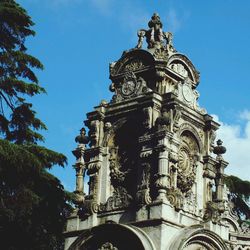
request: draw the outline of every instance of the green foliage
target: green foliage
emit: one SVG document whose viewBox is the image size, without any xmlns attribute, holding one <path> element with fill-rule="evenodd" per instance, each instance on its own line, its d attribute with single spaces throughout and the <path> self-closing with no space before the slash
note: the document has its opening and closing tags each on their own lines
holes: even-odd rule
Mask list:
<svg viewBox="0 0 250 250">
<path fill-rule="evenodd" d="M 241 219 L 243 215 L 243 217 L 248 220 L 250 219 L 250 209 L 249 205 L 250 191 L 250 182 L 248 181 L 241 180 L 241 179 L 233 175 L 225 177 L 225 182 L 230 192 L 230 197 L 235 206 L 235 210 Z"/>
<path fill-rule="evenodd" d="M 36 112 L 32 110 L 32 104 L 26 101 L 26 96 L 33 96 L 41 93 L 45 93 L 45 89 L 39 86 L 37 77 L 33 71 L 33 69 L 43 69 L 42 63 L 37 59 L 27 53 L 27 49 L 25 46 L 25 41 L 28 36 L 34 36 L 35 32 L 30 27 L 34 24 L 23 8 L 13 0 L 1 0 L 0 3 L 0 130 L 4 138 L 20 144 L 25 143 L 35 143 L 43 138 L 40 134 L 34 131 L 41 129 L 46 129 L 46 127 L 39 119 L 35 117 Z"/>
<path fill-rule="evenodd" d="M 66 217 L 71 210 L 71 205 L 67 202 L 70 196 L 64 190 L 59 180 L 45 170 L 54 164 L 63 164 L 66 160 L 62 154 L 56 153 L 43 147 L 15 145 L 5 140 L 0 140 L 0 225 L 1 245 L 5 249 L 60 249 L 62 242 L 62 232 L 65 222 Z M 15 235 L 15 241 L 9 241 L 9 235 Z"/>
<path fill-rule="evenodd" d="M 25 45 L 26 38 L 36 34 L 31 28 L 34 24 L 24 9 L 13 0 L 0 0 L 0 137 L 0 223 L 1 249 L 62 249 L 63 243 L 62 233 L 66 219 L 72 208 L 70 204 L 73 195 L 65 191 L 59 180 L 47 171 L 55 165 L 66 166 L 66 156 L 36 144 L 44 139 L 39 130 L 46 129 L 45 124 L 36 117 L 36 113 L 32 108 L 32 104 L 24 99 L 41 93 L 45 93 L 45 89 L 39 86 L 38 81 L 33 69 L 43 69 L 43 66 L 39 60 L 28 54 Z"/>
</svg>

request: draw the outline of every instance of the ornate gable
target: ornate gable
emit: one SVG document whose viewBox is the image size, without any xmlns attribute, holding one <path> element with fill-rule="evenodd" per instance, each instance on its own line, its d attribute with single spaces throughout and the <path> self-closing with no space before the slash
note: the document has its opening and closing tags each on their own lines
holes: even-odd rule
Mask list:
<svg viewBox="0 0 250 250">
<path fill-rule="evenodd" d="M 73 152 L 76 160 L 74 167 L 76 171 L 75 211 L 68 220 L 66 233 L 66 249 L 137 249 L 180 249 L 184 250 L 199 249 L 213 249 L 218 250 L 241 247 L 245 249 L 250 248 L 249 228 L 246 224 L 239 225 L 228 200 L 226 187 L 224 183 L 224 170 L 228 164 L 222 157 L 226 150 L 219 139 L 215 145 L 216 130 L 220 127 L 207 112 L 196 104 L 200 93 L 195 89 L 199 83 L 199 73 L 189 59 L 174 48 L 172 32 L 163 32 L 163 25 L 158 14 L 154 14 L 148 24 L 149 28 L 138 30 L 138 42 L 135 48 L 124 52 L 119 60 L 110 64 L 110 90 L 114 93 L 111 101 L 103 101 L 92 112 L 88 113 L 85 124 L 88 129 L 88 137 L 86 133 L 86 129 L 82 129 L 80 135 L 76 137 L 77 147 Z M 144 37 L 148 48 L 143 49 Z M 88 190 L 84 190 L 84 182 L 88 184 Z"/>
</svg>

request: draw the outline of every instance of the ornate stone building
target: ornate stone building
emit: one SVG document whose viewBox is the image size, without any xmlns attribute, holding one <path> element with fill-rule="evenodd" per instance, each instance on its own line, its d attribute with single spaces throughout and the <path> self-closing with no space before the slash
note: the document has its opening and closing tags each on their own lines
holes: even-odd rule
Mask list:
<svg viewBox="0 0 250 250">
<path fill-rule="evenodd" d="M 114 94 L 110 102 L 103 101 L 92 112 L 88 113 L 85 124 L 88 128 L 88 137 L 84 128 L 76 139 L 77 147 L 73 152 L 77 160 L 74 166 L 76 171 L 76 209 L 68 219 L 65 235 L 65 249 L 121 250 L 125 249 L 170 250 L 180 249 L 184 250 L 207 249 L 223 250 L 228 249 L 250 249 L 250 231 L 247 225 L 239 224 L 228 199 L 228 192 L 223 182 L 224 170 L 228 164 L 222 157 L 226 150 L 219 139 L 215 145 L 215 133 L 219 126 L 205 110 L 199 107 L 197 101 L 199 94 L 196 88 L 199 82 L 199 73 L 189 59 L 174 48 L 171 33 L 162 31 L 162 24 L 158 15 L 154 14 L 148 24 L 149 29 L 137 31 L 139 39 L 136 48 L 124 52 L 119 60 L 110 64 L 110 78 L 112 82 L 110 89 Z M 84 191 L 84 179 L 89 181 L 88 195 Z M 147 43 L 147 49 L 142 49 L 144 37 Z"/>
</svg>

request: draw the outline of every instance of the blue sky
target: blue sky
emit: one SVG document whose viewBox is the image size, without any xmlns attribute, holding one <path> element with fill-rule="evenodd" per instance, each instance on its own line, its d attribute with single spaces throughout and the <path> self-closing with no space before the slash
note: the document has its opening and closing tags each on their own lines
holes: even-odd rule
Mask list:
<svg viewBox="0 0 250 250">
<path fill-rule="evenodd" d="M 164 25 L 164 30 L 173 32 L 175 49 L 189 57 L 201 74 L 201 80 L 198 89 L 200 93 L 199 104 L 223 124 L 217 135 L 225 141 L 225 145 L 228 149 L 225 159 L 231 162 L 226 172 L 237 175 L 244 179 L 250 179 L 250 98 L 249 94 L 250 76 L 250 1 L 216 0 L 207 1 L 183 0 L 89 0 L 19 0 L 18 2 L 26 9 L 36 24 L 34 28 L 37 33 L 36 37 L 27 40 L 28 52 L 40 59 L 45 67 L 45 71 L 37 72 L 41 85 L 45 87 L 48 94 L 34 97 L 32 101 L 39 116 L 45 123 L 49 129 L 45 134 L 46 140 L 45 146 L 64 154 L 68 157 L 68 166 L 63 169 L 56 167 L 52 171 L 62 182 L 68 190 L 74 190 L 75 174 L 72 166 L 75 160 L 71 153 L 76 146 L 74 139 L 86 118 L 86 113 L 92 111 L 93 107 L 99 104 L 102 99 L 110 100 L 111 94 L 108 89 L 110 83 L 108 70 L 110 62 L 118 60 L 124 50 L 135 47 L 137 40 L 137 30 L 141 28 L 147 28 L 147 23 L 154 12 L 158 12 Z"/>
</svg>

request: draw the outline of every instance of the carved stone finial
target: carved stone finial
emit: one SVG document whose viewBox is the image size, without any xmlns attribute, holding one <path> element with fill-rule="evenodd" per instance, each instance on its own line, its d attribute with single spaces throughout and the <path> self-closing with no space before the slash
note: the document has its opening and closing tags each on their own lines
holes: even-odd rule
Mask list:
<svg viewBox="0 0 250 250">
<path fill-rule="evenodd" d="M 76 135 L 75 142 L 76 142 L 80 144 L 87 144 L 89 141 L 89 137 L 86 136 L 86 132 L 85 128 L 81 128 L 80 133 L 77 137 Z"/>
<path fill-rule="evenodd" d="M 103 107 L 107 106 L 108 102 L 107 101 L 103 99 L 103 101 L 102 99 L 99 105 Z"/>
<path fill-rule="evenodd" d="M 149 49 L 154 48 L 158 49 L 163 48 L 169 51 L 170 51 L 174 52 L 175 50 L 172 43 L 172 33 L 168 32 L 163 32 L 162 28 L 163 26 L 162 21 L 161 23 L 160 17 L 158 13 L 154 13 L 151 19 L 148 23 L 149 30 L 145 30 L 143 29 L 139 30 L 137 34 L 139 39 L 136 48 L 140 49 L 142 47 L 143 43 L 143 38 L 146 37 L 147 44 Z M 164 41 L 165 39 L 166 43 L 164 45 Z"/>
<path fill-rule="evenodd" d="M 151 19 L 148 23 L 148 27 L 151 28 L 157 29 L 161 29 L 163 26 L 162 21 L 161 23 L 160 17 L 158 13 L 154 13 L 152 17 L 151 18 Z"/>
<path fill-rule="evenodd" d="M 214 147 L 213 153 L 217 155 L 218 156 L 220 156 L 226 152 L 226 147 L 222 146 L 223 142 L 223 141 L 219 139 L 217 142 L 217 146 Z"/>
</svg>

